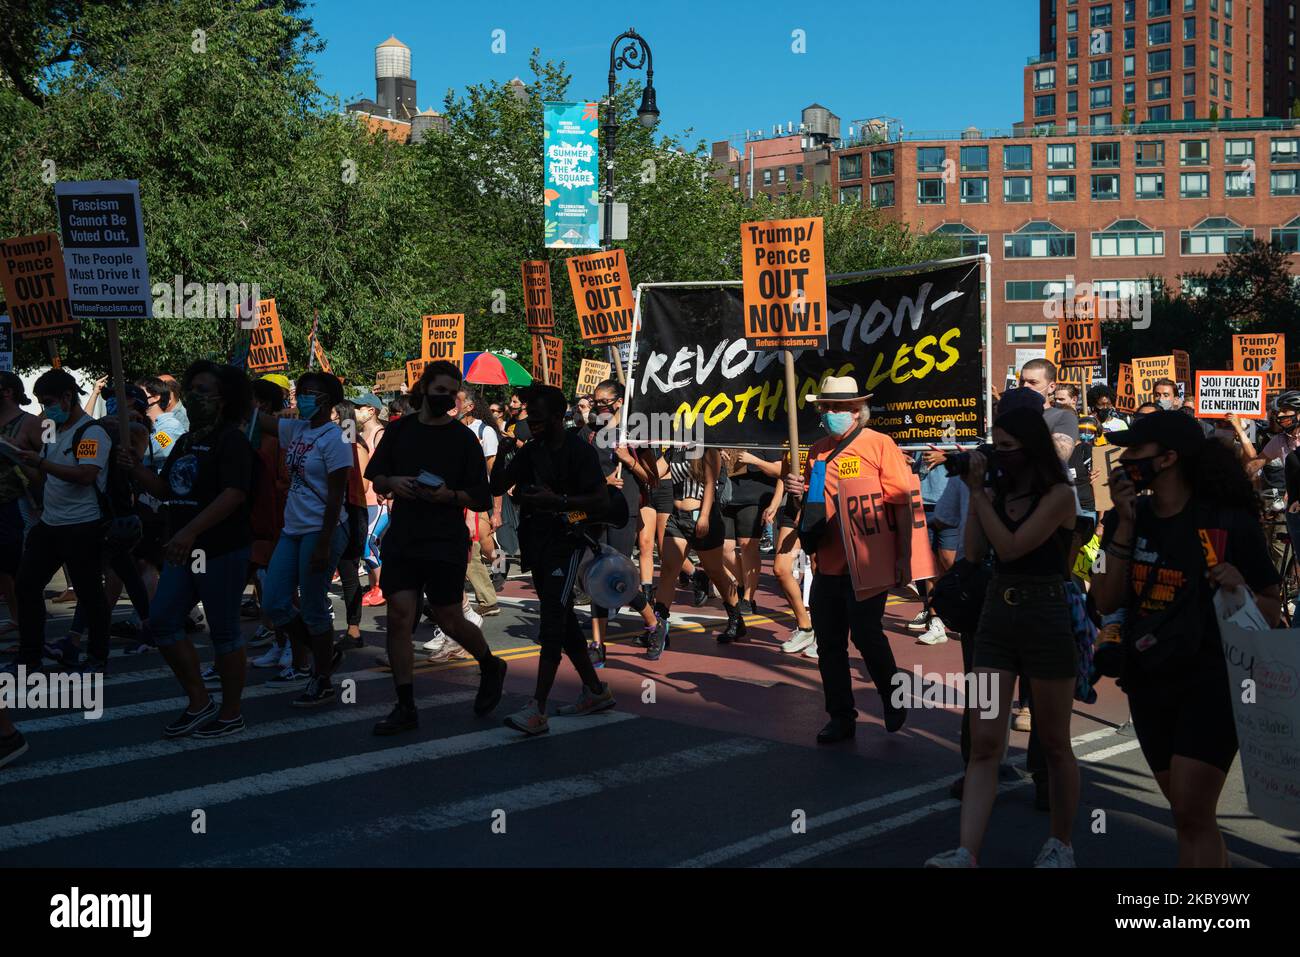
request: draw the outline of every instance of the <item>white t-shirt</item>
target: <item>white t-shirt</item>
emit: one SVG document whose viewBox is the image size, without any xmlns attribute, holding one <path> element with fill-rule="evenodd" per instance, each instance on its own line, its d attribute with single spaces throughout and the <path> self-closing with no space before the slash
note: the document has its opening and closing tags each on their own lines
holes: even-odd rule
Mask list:
<svg viewBox="0 0 1300 957">
<path fill-rule="evenodd" d="M 279 438 L 290 482 L 284 513 L 283 533 L 291 535 L 302 535 L 320 531 L 328 497 L 328 474 L 353 465 L 352 447 L 337 424 L 330 422 L 313 429 L 306 420 L 285 418 L 279 420 Z M 346 520 L 346 511 L 340 507 L 339 524 Z"/>
<path fill-rule="evenodd" d="M 1291 452 L 1300 446 L 1300 435 L 1294 436 L 1283 433 L 1272 437 L 1265 445 L 1259 454 L 1268 461 L 1285 458 Z"/>
<path fill-rule="evenodd" d="M 499 440 L 496 431 L 490 427 L 483 421 L 479 420 L 469 427 L 479 440 L 485 458 L 490 458 L 498 453 Z"/>
<path fill-rule="evenodd" d="M 82 429 L 85 420 L 79 419 L 76 423 L 55 433 L 55 443 L 42 446 L 42 456 L 57 465 L 94 464 L 100 468 L 95 484 L 81 486 L 48 473 L 45 474 L 44 501 L 41 521 L 50 526 L 63 526 L 98 521 L 102 516 L 95 487 L 101 492 L 105 490 L 111 445 L 107 432 L 98 424 L 91 424 L 80 437 L 77 448 L 72 448 L 73 437 Z"/>
</svg>

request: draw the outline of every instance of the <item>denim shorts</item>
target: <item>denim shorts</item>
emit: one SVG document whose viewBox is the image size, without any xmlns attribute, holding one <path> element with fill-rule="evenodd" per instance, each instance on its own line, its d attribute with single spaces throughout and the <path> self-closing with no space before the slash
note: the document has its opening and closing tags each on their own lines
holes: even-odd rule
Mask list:
<svg viewBox="0 0 1300 957">
<path fill-rule="evenodd" d="M 978 668 L 990 668 L 1041 679 L 1074 679 L 1077 673 L 1077 654 L 1064 582 L 1062 577 L 996 573 L 988 586 L 975 637 L 974 665 Z"/>
<path fill-rule="evenodd" d="M 215 654 L 219 656 L 235 652 L 244 646 L 240 617 L 240 604 L 247 579 L 251 546 L 244 546 L 219 555 L 206 555 L 202 566 L 197 567 L 192 563 L 180 565 L 164 562 L 155 594 L 149 605 L 147 631 L 160 647 L 172 646 L 184 638 L 184 620 L 198 601 L 203 603 L 208 630 Z"/>
<path fill-rule="evenodd" d="M 342 525 L 336 525 L 332 532 L 329 553 L 324 571 L 311 571 L 310 558 L 320 534 L 316 532 L 303 535 L 281 534 L 271 558 L 264 583 L 263 604 L 265 613 L 274 626 L 283 627 L 300 614 L 310 634 L 317 635 L 332 629 L 328 586 L 348 540 L 348 530 Z M 293 606 L 295 594 L 299 597 L 298 609 Z"/>
</svg>

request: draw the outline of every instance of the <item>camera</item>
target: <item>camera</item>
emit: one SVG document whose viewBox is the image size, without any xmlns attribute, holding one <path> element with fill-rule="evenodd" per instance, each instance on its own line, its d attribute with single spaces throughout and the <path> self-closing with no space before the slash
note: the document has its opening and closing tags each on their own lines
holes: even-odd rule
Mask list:
<svg viewBox="0 0 1300 957">
<path fill-rule="evenodd" d="M 964 477 L 969 473 L 970 463 L 970 453 L 965 451 L 947 453 L 944 463 L 946 474 L 950 477 Z"/>
</svg>

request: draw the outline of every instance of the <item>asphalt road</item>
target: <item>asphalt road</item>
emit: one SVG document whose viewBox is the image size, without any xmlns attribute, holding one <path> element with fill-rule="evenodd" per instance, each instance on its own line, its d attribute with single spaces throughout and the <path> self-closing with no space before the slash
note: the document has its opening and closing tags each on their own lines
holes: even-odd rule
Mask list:
<svg viewBox="0 0 1300 957">
<path fill-rule="evenodd" d="M 417 733 L 377 739 L 370 730 L 394 700 L 389 674 L 376 663 L 383 644 L 383 608 L 365 610 L 365 648 L 349 652 L 339 677 L 355 679 L 355 701 L 303 712 L 288 705 L 296 690 L 264 685 L 272 671 L 252 669 L 244 707 L 247 732 L 211 742 L 162 740 L 159 731 L 185 703 L 157 654 L 113 658 L 105 714 L 96 721 L 66 712 L 14 713 L 32 750 L 0 774 L 0 868 L 58 866 L 915 866 L 957 842 L 958 805 L 947 787 L 960 772 L 958 709 L 915 707 L 898 735 L 884 733 L 879 700 L 853 656 L 860 719 L 857 738 L 843 745 L 819 748 L 812 739 L 824 720 L 816 662 L 780 653 L 789 617 L 766 609 L 750 619 L 750 641 L 719 647 L 720 608 L 676 606 L 671 649 L 656 663 L 625 642 L 640 620 L 627 613 L 619 619 L 604 676 L 619 697 L 617 710 L 585 718 L 553 718 L 549 735 L 529 740 L 500 722 L 531 695 L 537 650 L 531 589 L 515 578 L 504 589 L 501 615 L 487 620 L 485 634 L 510 664 L 506 698 L 493 716 L 477 719 L 470 709 L 478 672 L 475 662 L 420 667 L 416 681 L 422 723 Z M 1116 729 L 1127 719 L 1124 695 L 1107 682 L 1095 706 L 1077 705 L 1072 732 L 1083 767 L 1083 792 L 1074 841 L 1080 867 L 1173 866 L 1175 850 L 1171 818 L 1132 736 Z M 1047 835 L 1047 815 L 1034 809 L 1028 781 L 1008 781 L 999 797 L 980 863 L 986 866 L 1027 867 Z M 1235 867 L 1295 866 L 1300 839 L 1258 821 L 1247 812 L 1239 768 L 1233 771 L 1219 810 Z M 961 671 L 958 643 L 922 647 L 902 629 L 918 606 L 893 598 L 887 618 L 899 666 L 943 673 Z M 566 663 L 552 697 L 552 708 L 576 696 L 577 681 Z M 1026 734 L 1011 734 L 1008 760 L 1023 765 Z M 52 606 L 51 636 L 67 628 L 69 606 Z M 760 608 L 776 608 L 767 579 Z"/>
</svg>

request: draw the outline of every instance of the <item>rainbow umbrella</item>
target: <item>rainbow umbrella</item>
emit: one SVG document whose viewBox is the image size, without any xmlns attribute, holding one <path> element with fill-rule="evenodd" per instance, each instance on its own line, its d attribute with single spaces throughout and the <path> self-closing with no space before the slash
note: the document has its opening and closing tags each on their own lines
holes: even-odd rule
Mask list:
<svg viewBox="0 0 1300 957">
<path fill-rule="evenodd" d="M 465 354 L 464 377 L 465 381 L 477 384 L 523 386 L 532 384 L 534 378 L 513 359 L 500 354 L 485 351 Z"/>
</svg>

